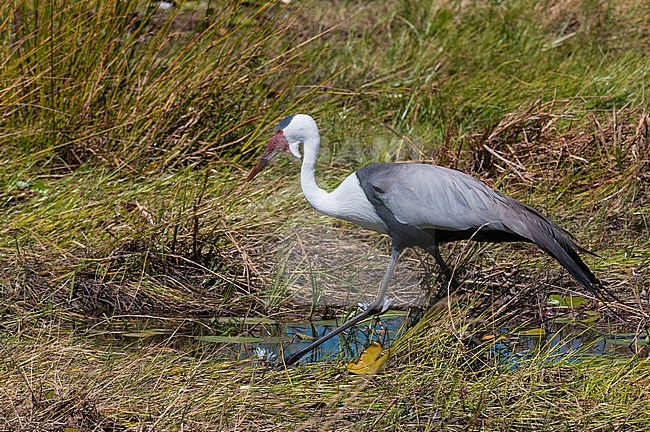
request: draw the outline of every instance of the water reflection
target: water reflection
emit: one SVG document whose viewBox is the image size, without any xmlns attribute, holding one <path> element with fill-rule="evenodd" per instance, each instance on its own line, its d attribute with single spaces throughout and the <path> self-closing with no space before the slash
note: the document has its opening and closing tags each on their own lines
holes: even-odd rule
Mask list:
<svg viewBox="0 0 650 432">
<path fill-rule="evenodd" d="M 517 367 L 526 361 L 540 354 L 544 356 L 545 362 L 566 361 L 570 362 L 579 361 L 599 356 L 628 357 L 635 354 L 639 354 L 640 348 L 648 346 L 648 338 L 646 332 L 638 335 L 632 333 L 610 334 L 611 329 L 604 328 L 565 324 L 566 325 L 551 325 L 549 332 L 542 329 L 532 329 L 513 332 L 508 329 L 502 329 L 501 334 L 491 346 L 488 351 L 489 356 L 499 364 Z"/>
<path fill-rule="evenodd" d="M 339 358 L 351 360 L 357 357 L 374 341 L 378 342 L 384 347 L 389 346 L 403 334 L 409 326 L 413 319 L 413 314 L 398 311 L 389 313 L 378 318 L 373 318 L 363 322 L 347 331 L 332 338 L 302 358 L 299 362 L 306 363 L 324 361 L 329 361 Z M 304 323 L 285 324 L 283 340 L 278 341 L 276 337 L 270 340 L 261 338 L 259 342 L 248 346 L 241 353 L 242 358 L 261 358 L 267 362 L 271 357 L 277 358 L 281 355 L 287 357 L 308 345 L 314 340 L 333 330 L 338 325 L 344 321 L 337 322 L 333 320 Z"/>
<path fill-rule="evenodd" d="M 345 317 L 333 320 L 293 323 L 281 323 L 268 318 L 239 318 L 227 317 L 208 321 L 184 320 L 173 325 L 153 319 L 112 321 L 110 327 L 94 326 L 87 330 L 86 335 L 118 342 L 127 346 L 143 343 L 166 343 L 183 344 L 189 342 L 202 344 L 214 354 L 231 359 L 258 359 L 264 362 L 271 362 L 290 355 L 299 350 L 345 321 Z M 515 368 L 538 356 L 549 362 L 560 361 L 581 361 L 585 359 L 598 357 L 623 358 L 634 356 L 647 357 L 650 338 L 647 332 L 623 332 L 620 328 L 616 329 L 569 319 L 564 316 L 543 327 L 523 328 L 501 328 L 496 333 L 480 335 L 482 358 L 492 364 Z M 401 337 L 411 325 L 419 319 L 419 315 L 402 311 L 391 311 L 379 318 L 372 318 L 331 339 L 301 359 L 300 363 L 340 360 L 350 361 L 356 358 L 373 342 L 378 342 L 384 347 L 388 347 Z"/>
<path fill-rule="evenodd" d="M 545 328 L 512 329 L 502 328 L 498 335 L 486 335 L 484 339 L 487 345 L 486 356 L 494 363 L 515 368 L 538 355 L 542 355 L 546 361 L 580 361 L 598 356 L 610 356 L 627 357 L 639 353 L 639 349 L 646 349 L 650 341 L 646 333 L 610 333 L 611 329 L 585 326 L 584 324 L 553 324 Z M 374 341 L 381 343 L 383 347 L 388 347 L 403 334 L 414 319 L 405 312 L 398 312 L 362 323 L 341 335 L 336 336 L 311 353 L 302 358 L 299 362 L 304 363 L 342 359 L 350 361 L 356 358 Z M 309 323 L 287 324 L 282 331 L 282 336 L 249 344 L 240 351 L 241 358 L 262 358 L 266 361 L 290 355 L 336 327 L 337 323 L 331 321 L 315 322 Z"/>
</svg>

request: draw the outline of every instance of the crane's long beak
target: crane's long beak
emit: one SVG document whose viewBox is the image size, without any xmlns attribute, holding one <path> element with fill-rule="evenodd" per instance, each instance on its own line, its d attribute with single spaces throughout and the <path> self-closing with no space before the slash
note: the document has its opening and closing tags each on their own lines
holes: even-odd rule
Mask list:
<svg viewBox="0 0 650 432">
<path fill-rule="evenodd" d="M 277 130 L 274 136 L 269 141 L 263 155 L 257 165 L 253 168 L 248 176 L 247 181 L 251 180 L 268 165 L 269 162 L 278 154 L 282 152 L 291 153 L 289 144 L 287 140 L 284 136 L 282 130 Z"/>
<path fill-rule="evenodd" d="M 262 171 L 277 154 L 278 153 L 273 147 L 269 146 L 259 161 L 254 167 L 249 174 L 246 181 L 251 181 L 258 173 Z"/>
</svg>

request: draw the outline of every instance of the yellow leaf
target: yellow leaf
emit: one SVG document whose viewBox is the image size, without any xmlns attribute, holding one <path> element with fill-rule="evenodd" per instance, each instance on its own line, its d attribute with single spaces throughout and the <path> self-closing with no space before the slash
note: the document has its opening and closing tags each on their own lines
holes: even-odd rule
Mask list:
<svg viewBox="0 0 650 432">
<path fill-rule="evenodd" d="M 497 342 L 501 341 L 505 339 L 504 335 L 498 335 L 486 334 L 481 337 L 481 340 L 486 342 L 489 341 Z"/>
<path fill-rule="evenodd" d="M 389 356 L 389 351 L 387 351 L 381 356 L 382 347 L 381 344 L 377 342 L 372 342 L 357 359 L 347 364 L 347 368 L 348 372 L 359 375 L 369 375 L 376 374 L 381 368 Z"/>
</svg>

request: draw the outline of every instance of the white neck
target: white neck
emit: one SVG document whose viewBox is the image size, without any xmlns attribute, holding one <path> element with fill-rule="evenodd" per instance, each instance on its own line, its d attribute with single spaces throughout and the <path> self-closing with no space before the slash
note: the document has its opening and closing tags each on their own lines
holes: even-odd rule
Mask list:
<svg viewBox="0 0 650 432">
<path fill-rule="evenodd" d="M 300 157 L 299 142 L 303 147 L 303 158 L 301 172 L 301 185 L 304 196 L 315 210 L 326 215 L 343 219 L 369 229 L 384 233 L 388 232 L 386 225 L 378 215 L 375 209 L 366 196 L 361 186 L 356 173 L 349 174 L 338 187 L 330 193 L 318 187 L 315 177 L 315 168 L 319 152 L 320 138 L 317 126 L 311 117 L 298 114 L 289 119 L 289 125 L 284 125 L 286 135 L 291 138 L 289 142 L 290 150 L 293 155 Z"/>
<path fill-rule="evenodd" d="M 319 152 L 320 139 L 317 131 L 315 134 L 311 134 L 303 141 L 303 159 L 301 171 L 301 186 L 304 194 L 310 205 L 320 212 L 330 215 L 329 203 L 330 205 L 329 193 L 319 187 L 316 182 L 315 175 L 315 167 Z"/>
</svg>

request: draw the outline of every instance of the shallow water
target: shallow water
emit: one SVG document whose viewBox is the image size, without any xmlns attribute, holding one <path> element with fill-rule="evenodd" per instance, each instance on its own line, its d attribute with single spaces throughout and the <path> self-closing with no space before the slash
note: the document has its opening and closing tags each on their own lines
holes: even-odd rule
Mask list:
<svg viewBox="0 0 650 432">
<path fill-rule="evenodd" d="M 610 328 L 599 326 L 590 326 L 567 324 L 555 324 L 550 326 L 550 331 L 546 332 L 541 329 L 526 329 L 513 332 L 506 329 L 501 329 L 501 334 L 489 348 L 489 354 L 498 364 L 507 365 L 515 368 L 538 355 L 543 355 L 545 360 L 550 362 L 561 361 L 581 361 L 598 357 L 623 358 L 641 354 L 645 349 L 647 357 L 648 338 L 647 333 L 612 333 Z"/>
<path fill-rule="evenodd" d="M 544 328 L 500 329 L 498 333 L 484 335 L 483 340 L 488 346 L 485 356 L 499 364 L 516 367 L 527 360 L 541 354 L 549 361 L 557 361 L 561 360 L 578 361 L 597 356 L 629 357 L 648 347 L 650 341 L 647 333 L 615 332 L 610 328 L 576 322 L 565 323 L 561 318 L 558 323 L 551 323 Z M 341 358 L 349 361 L 357 358 L 372 341 L 380 342 L 383 347 L 388 347 L 404 333 L 413 317 L 405 312 L 392 312 L 377 319 L 369 320 L 326 342 L 316 350 L 301 359 L 301 363 L 325 361 Z M 266 340 L 262 338 L 256 342 L 242 345 L 239 355 L 243 358 L 258 358 L 265 361 L 277 360 L 280 355 L 288 356 L 335 328 L 337 323 L 331 321 L 309 322 L 284 325 L 282 336 Z"/>
<path fill-rule="evenodd" d="M 365 321 L 354 327 L 350 330 L 334 337 L 303 357 L 299 363 L 304 363 L 335 360 L 338 356 L 350 360 L 357 358 L 374 340 L 385 347 L 389 346 L 402 335 L 407 328 L 411 318 L 407 312 L 398 311 Z M 286 357 L 298 351 L 308 345 L 314 340 L 328 333 L 343 321 L 328 320 L 311 322 L 293 323 L 284 325 L 284 337 L 279 341 L 277 337 L 270 341 L 262 339 L 258 342 L 244 347 L 241 353 L 241 358 L 259 358 L 266 361 L 278 359 L 282 354 Z"/>
<path fill-rule="evenodd" d="M 341 317 L 336 320 L 307 321 L 295 323 L 280 323 L 267 318 L 243 318 L 230 317 L 213 320 L 177 320 L 162 321 L 154 319 L 130 320 L 108 329 L 93 328 L 86 334 L 99 338 L 107 337 L 114 338 L 129 346 L 139 342 L 185 343 L 193 341 L 208 347 L 216 348 L 215 354 L 230 359 L 255 359 L 265 362 L 274 362 L 292 354 L 333 329 L 347 318 Z M 646 332 L 637 333 L 630 329 L 624 330 L 598 325 L 596 314 L 583 311 L 580 316 L 588 318 L 581 320 L 570 320 L 565 315 L 554 317 L 543 327 L 519 328 L 502 328 L 491 334 L 476 335 L 484 344 L 481 348 L 483 359 L 489 362 L 514 368 L 539 355 L 546 361 L 580 361 L 587 358 L 602 357 L 627 358 L 634 355 L 647 356 L 650 339 Z M 350 361 L 356 358 L 373 342 L 378 342 L 385 348 L 393 344 L 419 316 L 403 311 L 390 311 L 378 318 L 371 318 L 326 342 L 317 349 L 303 357 L 299 362 L 304 363 L 341 359 Z"/>
</svg>

